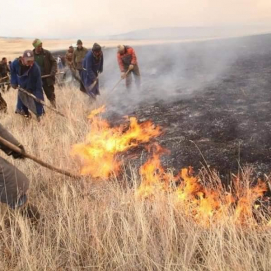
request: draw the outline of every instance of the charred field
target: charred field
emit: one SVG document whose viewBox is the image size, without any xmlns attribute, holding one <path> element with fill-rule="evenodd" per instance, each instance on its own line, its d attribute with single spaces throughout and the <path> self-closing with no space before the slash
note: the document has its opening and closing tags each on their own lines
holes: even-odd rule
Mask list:
<svg viewBox="0 0 271 271">
<path fill-rule="evenodd" d="M 17 160 L 4 156 L 27 175 L 30 181 L 29 201 L 37 207 L 41 214 L 40 222 L 34 225 L 19 212 L 0 205 L 0 249 L 1 255 L 0 270 L 192 270 L 270 270 L 270 197 L 266 197 L 270 177 L 253 184 L 256 179 L 251 177 L 252 167 L 258 176 L 270 173 L 269 108 L 270 35 L 243 38 L 190 43 L 135 47 L 142 75 L 142 89 L 127 92 L 122 83 L 115 91 L 111 91 L 119 76 L 115 52 L 111 49 L 104 49 L 105 59 L 104 72 L 101 77 L 101 95 L 96 103 L 90 104 L 86 96 L 79 91 L 77 86 L 70 85 L 56 88 L 57 107 L 67 118 L 56 115 L 48 110 L 42 121 L 28 120 L 13 114 L 17 92 L 11 91 L 3 94 L 8 104 L 8 114 L 1 115 L 3 124 L 23 145 L 28 152 L 57 167 L 76 173 L 82 172 L 81 161 L 72 155 L 71 150 L 74 146 L 101 147 L 109 144 L 96 144 L 95 136 L 104 135 L 96 139 L 113 139 L 112 151 L 129 131 L 126 116 L 135 116 L 143 127 L 145 119 L 161 126 L 163 133 L 158 137 L 150 137 L 150 141 L 139 141 L 137 132 L 133 140 L 140 143 L 134 148 L 109 156 L 113 162 L 124 162 L 129 164 L 122 173 L 122 163 L 119 175 L 110 173 L 109 178 L 96 178 L 92 174 L 82 176 L 78 179 L 71 179 L 28 161 Z M 163 171 L 159 161 L 152 159 L 151 167 L 145 166 L 152 155 L 146 151 L 146 144 L 157 142 L 169 150 L 170 154 L 162 156 Z M 231 173 L 237 173 L 239 164 L 243 167 L 249 165 L 237 178 L 233 177 L 231 187 L 223 187 L 223 181 Z M 105 163 L 108 152 L 104 156 L 89 160 L 95 174 Z M 94 117 L 90 123 L 89 112 L 100 111 L 101 105 L 107 105 L 103 115 L 97 113 L 96 134 Z M 221 174 L 199 169 L 206 167 L 206 163 Z M 181 169 L 192 165 L 198 172 L 192 172 Z M 110 128 L 101 116 L 108 120 L 116 133 L 110 133 Z M 173 168 L 180 174 L 171 173 Z M 132 141 L 126 140 L 127 146 Z"/>
<path fill-rule="evenodd" d="M 122 122 L 123 115 L 135 116 L 141 121 L 150 119 L 156 124 L 161 126 L 164 134 L 157 139 L 161 145 L 170 151 L 170 155 L 164 156 L 163 161 L 164 166 L 178 170 L 184 167 L 191 166 L 197 170 L 205 166 L 218 171 L 224 179 L 232 173 L 237 173 L 240 167 L 252 166 L 259 177 L 270 173 L 271 167 L 271 122 L 270 118 L 271 84 L 271 35 L 254 36 L 202 42 L 135 47 L 137 52 L 142 75 L 142 89 L 128 93 L 123 89 L 118 89 L 113 93 L 107 93 L 108 107 L 107 117 L 113 125 Z M 109 89 L 117 75 L 117 67 L 112 58 L 112 53 L 110 49 L 105 51 L 105 59 L 108 59 L 105 70 L 110 70 L 110 75 L 105 71 L 101 86 Z"/>
</svg>

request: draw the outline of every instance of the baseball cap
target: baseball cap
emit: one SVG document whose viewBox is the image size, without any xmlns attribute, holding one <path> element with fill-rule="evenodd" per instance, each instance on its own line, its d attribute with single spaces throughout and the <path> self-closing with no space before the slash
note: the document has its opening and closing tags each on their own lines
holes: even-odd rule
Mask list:
<svg viewBox="0 0 271 271">
<path fill-rule="evenodd" d="M 27 61 L 34 61 L 34 55 L 32 50 L 26 50 L 25 52 L 24 50 L 23 57 L 26 62 Z"/>
</svg>

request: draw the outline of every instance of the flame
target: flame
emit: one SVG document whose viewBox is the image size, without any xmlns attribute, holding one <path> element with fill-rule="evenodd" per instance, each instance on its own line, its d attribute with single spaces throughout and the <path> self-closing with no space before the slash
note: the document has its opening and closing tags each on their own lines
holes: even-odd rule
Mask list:
<svg viewBox="0 0 271 271">
<path fill-rule="evenodd" d="M 172 174 L 165 172 L 165 171 L 161 164 L 160 156 L 165 153 L 169 152 L 156 143 L 153 146 L 154 152 L 151 158 L 142 166 L 141 167 L 139 172 L 142 180 L 142 183 L 136 192 L 137 196 L 139 196 L 145 198 L 155 194 L 158 191 L 164 191 L 168 190 L 168 187 L 172 178 L 174 178 Z M 149 151 L 151 151 L 151 148 L 149 148 Z"/>
<path fill-rule="evenodd" d="M 161 193 L 166 194 L 171 198 L 175 208 L 185 216 L 200 225 L 206 227 L 223 223 L 233 222 L 237 225 L 257 225 L 257 217 L 261 210 L 261 206 L 258 202 L 267 190 L 267 184 L 259 179 L 253 186 L 246 178 L 235 177 L 232 181 L 231 189 L 230 191 L 223 186 L 219 178 L 215 179 L 210 175 L 207 182 L 203 177 L 195 176 L 191 167 L 182 169 L 175 175 L 170 171 L 163 168 L 161 161 L 161 156 L 170 152 L 163 148 L 157 143 L 153 143 L 147 147 L 150 154 L 151 154 L 146 163 L 141 166 L 139 172 L 141 183 L 135 191 L 136 198 L 146 200 L 160 200 Z M 89 117 L 91 124 L 91 130 L 84 143 L 73 145 L 72 154 L 80 157 L 83 162 L 83 166 L 81 172 L 82 175 L 89 175 L 96 178 L 109 178 L 112 173 L 118 174 L 122 163 L 119 159 L 118 154 L 122 153 L 143 143 L 147 143 L 161 134 L 161 128 L 148 121 L 141 123 L 134 117 L 127 118 L 129 125 L 120 125 L 116 127 L 111 127 L 108 122 L 99 116 L 106 110 L 104 106 L 92 111 Z M 271 221 L 266 225 L 271 227 Z"/>
<path fill-rule="evenodd" d="M 157 146 L 153 149 L 156 153 L 153 153 L 150 159 L 140 168 L 141 184 L 136 192 L 136 197 L 143 199 L 152 199 L 160 193 L 169 193 L 173 198 L 175 206 L 186 216 L 192 219 L 199 224 L 205 227 L 216 224 L 231 221 L 237 224 L 242 225 L 256 223 L 254 216 L 254 210 L 260 207 L 255 203 L 267 190 L 267 185 L 262 181 L 258 180 L 255 186 L 249 186 L 246 182 L 240 183 L 240 179 L 236 178 L 233 182 L 232 187 L 233 192 L 228 192 L 222 185 L 212 184 L 209 186 L 203 185 L 199 177 L 194 176 L 191 168 L 184 168 L 175 177 L 173 174 L 166 172 L 162 166 L 160 157 L 166 150 L 161 151 L 161 147 Z"/>
<path fill-rule="evenodd" d="M 134 116 L 129 118 L 130 126 L 121 125 L 117 127 L 111 127 L 107 121 L 99 117 L 99 114 L 105 111 L 105 107 L 104 106 L 91 112 L 88 118 L 91 120 L 91 130 L 86 138 L 86 142 L 84 143 L 74 145 L 72 149 L 72 155 L 76 155 L 82 159 L 84 165 L 81 171 L 81 175 L 90 175 L 96 178 L 108 178 L 113 173 L 118 174 L 122 162 L 117 159 L 117 154 L 121 153 L 137 146 L 142 143 L 147 143 L 153 138 L 159 136 L 161 133 L 161 128 L 158 126 L 154 126 L 152 122 L 148 121 L 139 124 L 138 121 Z"/>
</svg>

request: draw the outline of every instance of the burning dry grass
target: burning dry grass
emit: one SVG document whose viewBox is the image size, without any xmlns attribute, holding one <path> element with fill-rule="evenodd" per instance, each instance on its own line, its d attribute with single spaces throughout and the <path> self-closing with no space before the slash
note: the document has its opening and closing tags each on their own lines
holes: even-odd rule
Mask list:
<svg viewBox="0 0 271 271">
<path fill-rule="evenodd" d="M 43 221 L 36 227 L 30 227 L 27 220 L 15 213 L 9 212 L 6 218 L 10 217 L 10 226 L 5 224 L 3 219 L 0 233 L 1 255 L 0 270 L 270 270 L 271 266 L 269 259 L 271 247 L 270 229 L 266 225 L 267 219 L 259 214 L 260 224 L 255 224 L 254 214 L 250 214 L 251 223 L 237 224 L 233 218 L 213 223 L 211 218 L 208 227 L 199 223 L 205 219 L 200 213 L 195 221 L 195 214 L 188 209 L 188 201 L 176 203 L 176 193 L 171 193 L 170 189 L 182 189 L 182 185 L 161 190 L 159 185 L 156 193 L 140 193 L 143 188 L 139 183 L 152 185 L 146 182 L 151 176 L 144 175 L 147 166 L 141 168 L 141 177 L 135 168 L 130 167 L 131 174 L 124 174 L 123 178 L 97 183 L 88 176 L 79 181 L 70 179 L 51 172 L 29 161 L 14 163 L 31 179 L 30 200 L 39 207 Z M 33 120 L 27 121 L 13 114 L 15 103 L 15 91 L 4 95 L 9 105 L 9 114 L 5 116 L 1 115 L 1 123 L 6 127 L 24 144 L 27 151 L 57 166 L 74 171 L 79 170 L 79 163 L 70 156 L 71 145 L 83 141 L 90 128 L 86 117 L 92 110 L 78 90 L 68 88 L 57 91 L 59 107 L 69 118 L 66 120 L 47 111 L 47 116 L 40 124 Z M 217 175 L 203 170 L 200 175 L 201 183 L 206 185 L 212 183 L 212 188 L 217 188 L 220 181 Z M 251 171 L 247 170 L 240 175 L 242 182 L 241 190 L 247 188 L 250 182 Z M 163 173 L 164 180 L 174 180 L 173 174 Z M 253 199 L 249 194 L 245 199 Z M 249 206 L 255 205 L 252 200 Z"/>
</svg>

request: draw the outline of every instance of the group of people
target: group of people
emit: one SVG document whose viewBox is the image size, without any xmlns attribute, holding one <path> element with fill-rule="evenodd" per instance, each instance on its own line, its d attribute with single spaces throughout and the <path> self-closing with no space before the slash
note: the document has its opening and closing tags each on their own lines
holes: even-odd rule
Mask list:
<svg viewBox="0 0 271 271">
<path fill-rule="evenodd" d="M 29 110 L 36 114 L 38 121 L 44 113 L 43 105 L 36 100 L 24 95 L 26 91 L 40 100 L 44 101 L 43 91 L 53 107 L 56 107 L 56 100 L 54 84 L 57 71 L 57 63 L 51 52 L 43 48 L 41 40 L 35 39 L 33 43 L 34 50 L 26 50 L 22 56 L 7 65 L 7 59 L 3 57 L 0 67 L 1 82 L 5 82 L 8 88 L 19 89 L 18 93 L 16 110 L 15 112 L 29 118 L 31 117 Z M 99 74 L 103 72 L 103 54 L 101 46 L 95 42 L 91 50 L 87 50 L 83 45 L 82 41 L 78 39 L 76 50 L 71 46 L 65 56 L 66 64 L 80 83 L 80 90 L 93 98 L 99 95 Z M 0 157 L 0 202 L 6 204 L 13 209 L 19 209 L 21 213 L 31 219 L 38 220 L 40 215 L 36 207 L 28 203 L 27 194 L 29 182 L 28 178 L 12 164 Z M 128 46 L 118 45 L 117 59 L 121 73 L 121 78 L 126 80 L 126 87 L 129 89 L 132 83 L 131 74 L 134 73 L 136 85 L 140 87 L 140 73 L 136 55 L 134 49 Z M 0 137 L 18 147 L 19 151 L 15 151 L 4 144 L 0 142 L 0 149 L 15 159 L 23 159 L 25 150 L 22 145 L 0 124 Z M 0 94 L 0 111 L 2 102 L 3 99 Z M 9 71 L 11 78 L 9 82 Z"/>
<path fill-rule="evenodd" d="M 19 88 L 31 93 L 40 100 L 44 100 L 44 93 L 54 108 L 56 108 L 56 103 L 55 86 L 56 76 L 58 69 L 57 62 L 50 51 L 44 49 L 41 39 L 35 39 L 32 44 L 34 48 L 33 50 L 26 50 L 22 56 L 7 64 L 7 59 L 3 57 L 0 67 L 0 78 L 3 92 L 6 85 L 15 89 Z M 65 64 L 71 71 L 73 78 L 77 80 L 80 84 L 80 90 L 94 99 L 100 94 L 99 87 L 99 76 L 103 71 L 104 56 L 101 47 L 98 43 L 94 43 L 93 47 L 89 50 L 83 46 L 82 40 L 77 40 L 77 48 L 70 46 L 65 56 Z M 132 79 L 132 74 L 134 74 L 136 86 L 140 88 L 140 72 L 135 51 L 132 47 L 123 45 L 118 45 L 117 59 L 121 74 L 121 78 L 126 80 L 126 85 L 127 89 L 131 89 Z M 36 114 L 38 121 L 44 113 L 44 109 L 42 104 L 29 98 L 19 90 L 16 109 L 15 113 L 22 115 L 27 118 L 31 117 L 29 110 Z M 0 111 L 6 112 L 7 108 L 7 104 L 0 94 Z M 8 74 L 10 71 L 11 79 Z"/>
<path fill-rule="evenodd" d="M 7 63 L 1 78 L 2 78 L 1 82 L 2 92 L 5 88 L 6 83 L 9 90 L 10 86 L 14 89 L 18 88 L 26 91 L 32 94 L 37 98 L 43 101 L 44 99 L 43 91 L 53 107 L 56 107 L 56 101 L 54 83 L 55 85 L 55 76 L 57 72 L 57 63 L 50 51 L 43 49 L 42 43 L 38 38 L 33 41 L 34 50 L 26 50 L 23 55 L 16 59 L 7 66 Z M 18 91 L 17 103 L 15 113 L 22 115 L 27 118 L 31 117 L 29 109 L 34 112 L 39 120 L 44 113 L 43 105 L 25 96 L 22 92 Z M 7 104 L 1 94 L 0 101 L 0 111 L 6 112 L 7 108 Z M 10 76 L 7 74 L 10 73 Z M 5 62 L 6 64 L 6 57 Z"/>
<path fill-rule="evenodd" d="M 103 63 L 104 59 L 102 49 L 99 44 L 95 43 L 90 51 L 85 48 L 82 41 L 78 39 L 76 50 L 71 45 L 65 55 L 65 62 L 66 64 L 72 72 L 73 75 L 76 79 L 76 73 L 78 73 L 80 77 L 79 81 L 80 83 L 80 90 L 86 93 L 94 98 L 99 94 L 99 79 L 98 81 L 99 74 L 103 72 Z M 132 47 L 123 45 L 118 45 L 117 59 L 121 73 L 121 77 L 126 80 L 126 85 L 127 89 L 130 89 L 132 84 L 132 74 L 134 74 L 135 80 L 137 87 L 140 87 L 140 73 L 137 59 L 135 51 Z"/>
</svg>

